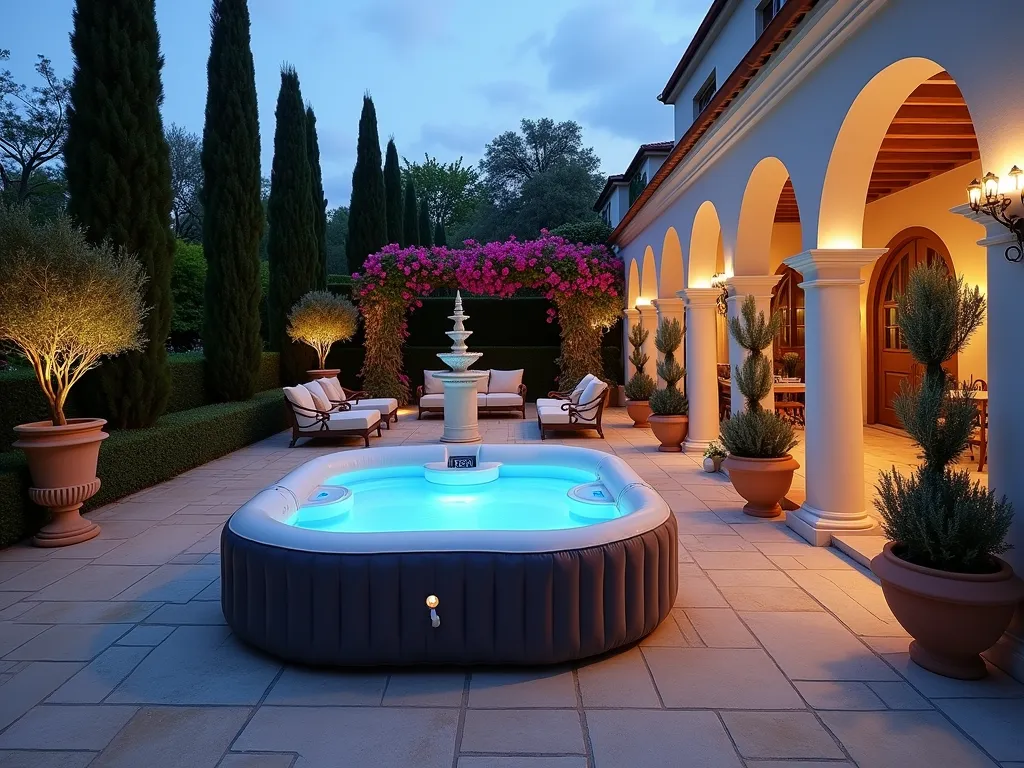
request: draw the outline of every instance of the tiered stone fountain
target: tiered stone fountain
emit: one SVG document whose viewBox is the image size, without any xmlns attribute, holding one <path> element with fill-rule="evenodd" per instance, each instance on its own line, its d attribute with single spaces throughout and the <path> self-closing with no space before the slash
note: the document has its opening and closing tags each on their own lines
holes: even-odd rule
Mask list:
<svg viewBox="0 0 1024 768">
<path fill-rule="evenodd" d="M 465 341 L 473 332 L 465 330 L 464 323 L 469 317 L 464 314 L 460 291 L 457 291 L 453 315 L 448 318 L 454 322 L 454 329 L 446 333 L 453 341 L 451 352 L 437 354 L 452 370 L 434 374 L 436 378 L 444 383 L 444 431 L 440 441 L 448 443 L 469 443 L 480 442 L 477 413 L 477 382 L 489 374 L 485 372 L 468 370 L 483 354 L 469 351 Z"/>
</svg>

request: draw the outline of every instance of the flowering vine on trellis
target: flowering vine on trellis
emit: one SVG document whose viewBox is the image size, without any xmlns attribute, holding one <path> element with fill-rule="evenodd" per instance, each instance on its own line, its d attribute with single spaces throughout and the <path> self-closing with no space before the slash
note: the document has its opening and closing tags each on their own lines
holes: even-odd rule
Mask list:
<svg viewBox="0 0 1024 768">
<path fill-rule="evenodd" d="M 471 294 L 508 298 L 524 290 L 537 291 L 555 305 L 548 310 L 548 322 L 558 321 L 561 327 L 560 386 L 571 386 L 588 372 L 601 373 L 600 343 L 603 332 L 614 323 L 622 308 L 623 262 L 602 245 L 574 244 L 546 233 L 538 240 L 526 241 L 511 240 L 481 244 L 467 240 L 462 249 L 388 246 L 367 258 L 360 273 L 353 273 L 355 292 L 364 318 L 366 334 L 363 387 L 378 396 L 393 396 L 407 403 L 410 383 L 403 370 L 401 348 L 408 335 L 407 320 L 408 312 L 422 305 L 421 299 L 437 288 L 458 288 Z"/>
</svg>

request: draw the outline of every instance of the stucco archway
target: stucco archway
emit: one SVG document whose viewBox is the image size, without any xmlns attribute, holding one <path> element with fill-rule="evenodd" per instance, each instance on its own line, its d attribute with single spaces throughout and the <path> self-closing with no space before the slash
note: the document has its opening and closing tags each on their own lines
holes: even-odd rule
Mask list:
<svg viewBox="0 0 1024 768">
<path fill-rule="evenodd" d="M 737 235 L 737 242 L 733 263 L 734 274 L 739 276 L 772 274 L 771 246 L 780 198 L 790 176 L 786 167 L 777 157 L 766 157 L 757 163 L 749 176 L 742 200 Z"/>
<path fill-rule="evenodd" d="M 640 282 L 639 271 L 637 262 L 634 258 L 629 264 L 627 280 L 627 297 L 626 306 L 630 308 L 635 306 L 636 302 L 640 295 Z"/>
<path fill-rule="evenodd" d="M 690 246 L 685 263 L 685 281 L 687 287 L 711 287 L 711 278 L 715 274 L 721 237 L 721 227 L 717 211 L 712 201 L 704 201 L 696 212 L 691 233 Z"/>
<path fill-rule="evenodd" d="M 649 303 L 655 299 L 658 295 L 657 273 L 656 262 L 654 252 L 651 246 L 647 246 L 644 253 L 642 266 L 640 273 L 640 298 L 645 303 Z"/>
<path fill-rule="evenodd" d="M 659 269 L 657 294 L 659 298 L 675 298 L 678 292 L 684 287 L 683 278 L 683 256 L 678 235 L 674 227 L 669 227 L 664 236 Z"/>
</svg>

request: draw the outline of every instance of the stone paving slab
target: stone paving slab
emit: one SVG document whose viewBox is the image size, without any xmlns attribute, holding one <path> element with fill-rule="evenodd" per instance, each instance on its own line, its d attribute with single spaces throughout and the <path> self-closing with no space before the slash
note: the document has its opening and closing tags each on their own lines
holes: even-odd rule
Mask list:
<svg viewBox="0 0 1024 768">
<path fill-rule="evenodd" d="M 668 619 L 638 645 L 595 659 L 551 669 L 418 669 L 330 671 L 289 666 L 247 647 L 230 634 L 220 610 L 219 527 L 237 505 L 306 460 L 341 449 L 330 445 L 287 448 L 287 435 L 276 436 L 93 513 L 104 528 L 99 538 L 74 547 L 48 551 L 21 544 L 0 552 L 0 768 L 174 768 L 325 768 L 347 766 L 478 768 L 636 768 L 688 765 L 730 768 L 980 766 L 1024 767 L 1018 731 L 1024 719 L 1024 686 L 994 668 L 986 681 L 950 681 L 917 668 L 907 657 L 908 638 L 892 617 L 871 574 L 844 555 L 807 546 L 782 522 L 745 517 L 726 477 L 702 473 L 694 456 L 659 454 L 650 431 L 633 429 L 620 409 L 609 410 L 605 440 L 584 436 L 549 441 L 617 453 L 665 496 L 680 526 L 679 595 Z M 404 414 L 397 428 L 385 433 L 378 446 L 436 442 L 443 424 L 439 418 L 417 422 Z M 485 418 L 485 439 L 495 442 L 538 441 L 535 421 Z"/>
</svg>

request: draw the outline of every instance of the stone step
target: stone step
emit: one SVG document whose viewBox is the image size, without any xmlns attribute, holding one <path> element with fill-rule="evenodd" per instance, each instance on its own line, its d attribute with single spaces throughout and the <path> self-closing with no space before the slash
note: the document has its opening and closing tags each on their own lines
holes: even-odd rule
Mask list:
<svg viewBox="0 0 1024 768">
<path fill-rule="evenodd" d="M 873 557 L 881 552 L 887 540 L 883 535 L 846 534 L 833 534 L 832 539 L 833 546 L 864 567 L 870 567 L 870 561 Z"/>
</svg>

